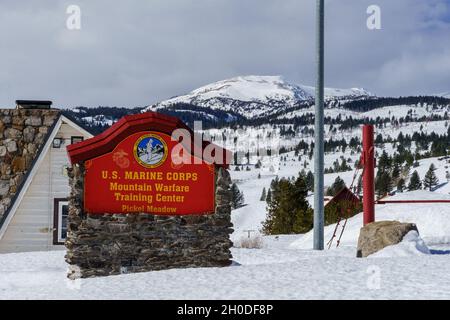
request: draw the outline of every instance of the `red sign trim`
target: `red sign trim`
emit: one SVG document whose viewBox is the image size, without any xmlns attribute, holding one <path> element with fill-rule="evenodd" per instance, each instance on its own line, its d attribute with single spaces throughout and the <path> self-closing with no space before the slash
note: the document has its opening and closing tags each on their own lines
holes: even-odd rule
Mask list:
<svg viewBox="0 0 450 320">
<path fill-rule="evenodd" d="M 153 112 L 147 112 L 140 114 L 132 115 L 124 117 L 101 134 L 82 142 L 67 146 L 69 157 L 72 164 L 81 163 L 112 151 L 116 145 L 128 136 L 135 133 L 143 131 L 150 130 L 171 135 L 174 130 L 179 129 L 185 129 L 190 133 L 192 138 L 191 143 L 191 153 L 199 147 L 202 151 L 210 145 L 213 145 L 215 150 L 221 153 L 221 160 L 218 164 L 215 158 L 206 158 L 205 161 L 227 169 L 232 158 L 231 152 L 207 141 L 203 141 L 201 146 L 194 146 L 194 132 L 180 120 L 174 117 Z"/>
</svg>

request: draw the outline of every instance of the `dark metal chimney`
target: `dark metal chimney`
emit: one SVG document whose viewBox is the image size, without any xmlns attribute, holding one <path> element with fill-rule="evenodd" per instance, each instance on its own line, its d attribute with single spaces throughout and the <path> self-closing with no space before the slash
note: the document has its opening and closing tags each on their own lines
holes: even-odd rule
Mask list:
<svg viewBox="0 0 450 320">
<path fill-rule="evenodd" d="M 50 109 L 52 104 L 52 101 L 34 100 L 16 100 L 16 108 L 19 109 Z"/>
</svg>

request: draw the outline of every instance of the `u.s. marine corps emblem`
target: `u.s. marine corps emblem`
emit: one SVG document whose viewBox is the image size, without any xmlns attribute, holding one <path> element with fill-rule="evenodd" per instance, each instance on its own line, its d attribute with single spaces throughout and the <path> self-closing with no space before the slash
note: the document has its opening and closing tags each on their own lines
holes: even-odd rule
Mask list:
<svg viewBox="0 0 450 320">
<path fill-rule="evenodd" d="M 154 168 L 158 167 L 164 163 L 167 157 L 168 153 L 168 149 L 166 144 L 164 140 L 159 136 L 155 134 L 145 134 L 140 137 L 135 143 L 133 152 L 136 160 L 139 164 L 147 168 Z"/>
</svg>

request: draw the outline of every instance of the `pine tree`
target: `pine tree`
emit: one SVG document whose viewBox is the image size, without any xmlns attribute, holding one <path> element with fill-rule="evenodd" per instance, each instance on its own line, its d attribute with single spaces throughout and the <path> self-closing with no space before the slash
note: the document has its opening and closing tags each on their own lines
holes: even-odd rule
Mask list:
<svg viewBox="0 0 450 320">
<path fill-rule="evenodd" d="M 408 185 L 408 190 L 411 191 L 418 190 L 422 188 L 422 183 L 419 175 L 416 169 L 412 174 Z"/>
<path fill-rule="evenodd" d="M 307 199 L 308 191 L 307 181 L 305 175 L 300 175 L 293 184 L 293 190 L 291 195 L 291 199 L 292 207 L 294 213 L 292 229 L 292 233 L 303 233 L 307 232 L 312 229 L 313 225 L 313 212 L 311 208 Z"/>
<path fill-rule="evenodd" d="M 400 167 L 397 162 L 393 164 L 395 165 L 394 166 L 392 170 L 392 176 L 393 180 L 397 180 L 399 178 L 401 171 L 400 172 Z"/>
<path fill-rule="evenodd" d="M 266 201 L 267 196 L 266 193 L 266 188 L 264 187 L 262 191 L 261 198 L 260 196 L 260 201 Z"/>
<path fill-rule="evenodd" d="M 314 176 L 312 172 L 310 171 L 309 170 L 306 176 L 306 182 L 308 190 L 309 191 L 314 192 Z"/>
<path fill-rule="evenodd" d="M 397 191 L 401 193 L 402 192 L 404 191 L 405 187 L 405 180 L 402 178 L 400 178 L 397 183 Z"/>
<path fill-rule="evenodd" d="M 383 152 L 378 161 L 378 169 L 383 172 L 389 169 L 391 165 L 392 160 L 389 156 L 386 151 L 383 151 Z"/>
<path fill-rule="evenodd" d="M 241 207 L 244 206 L 244 196 L 242 192 L 241 192 L 236 184 L 237 183 L 233 183 L 231 187 L 232 197 L 232 204 L 231 204 L 233 209 L 236 209 Z"/>
<path fill-rule="evenodd" d="M 335 180 L 333 184 L 328 188 L 326 193 L 328 197 L 329 196 L 334 196 L 338 193 L 346 186 L 344 181 L 338 176 Z"/>
<path fill-rule="evenodd" d="M 388 194 L 392 191 L 393 186 L 392 183 L 392 179 L 389 173 L 390 172 L 378 170 L 375 184 L 375 188 L 377 192 L 378 197 L 381 197 Z"/>
<path fill-rule="evenodd" d="M 424 178 L 423 184 L 425 189 L 427 189 L 430 191 L 439 184 L 439 181 L 435 173 L 436 169 L 436 168 L 432 162 Z"/>
<path fill-rule="evenodd" d="M 361 174 L 358 179 L 357 185 L 356 188 L 356 194 L 359 195 L 362 193 L 362 185 L 363 175 Z"/>
<path fill-rule="evenodd" d="M 266 201 L 267 204 L 270 204 L 272 197 L 272 193 L 270 188 L 267 192 Z"/>
<path fill-rule="evenodd" d="M 267 214 L 266 219 L 263 223 L 262 233 L 266 234 L 288 234 L 306 232 L 312 228 L 313 214 L 306 198 L 308 193 L 305 179 L 305 175 L 300 174 L 297 179 L 277 179 L 272 180 L 270 188 L 266 198 L 267 206 Z"/>
</svg>

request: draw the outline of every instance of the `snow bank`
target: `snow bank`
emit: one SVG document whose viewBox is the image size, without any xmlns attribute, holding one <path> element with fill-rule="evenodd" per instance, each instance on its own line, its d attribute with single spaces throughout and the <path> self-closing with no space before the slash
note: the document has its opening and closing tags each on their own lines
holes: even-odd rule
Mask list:
<svg viewBox="0 0 450 320">
<path fill-rule="evenodd" d="M 440 203 L 434 204 L 389 204 L 376 206 L 375 215 L 377 221 L 395 221 L 414 223 L 417 225 L 421 237 L 427 245 L 432 245 L 446 243 L 450 243 L 450 204 Z M 363 224 L 363 214 L 361 213 L 348 220 L 348 221 L 341 240 L 341 246 L 351 246 L 356 247 L 360 230 Z M 450 200 L 450 195 L 440 194 L 439 193 L 420 190 L 421 191 L 407 192 L 392 197 L 389 199 L 404 200 Z M 306 234 L 300 239 L 292 243 L 289 247 L 297 249 L 311 249 L 313 242 L 313 231 Z M 326 243 L 331 238 L 336 227 L 336 224 L 325 227 L 324 234 Z M 339 226 L 337 234 L 339 235 L 342 229 Z"/>
<path fill-rule="evenodd" d="M 395 245 L 389 246 L 369 256 L 372 257 L 381 257 L 385 258 L 396 257 L 404 257 L 414 255 L 418 255 L 429 254 L 431 253 L 429 249 L 417 231 L 410 231 L 403 239 L 399 244 Z"/>
<path fill-rule="evenodd" d="M 291 235 L 275 237 L 265 237 L 265 246 L 261 249 L 232 249 L 234 263 L 232 267 L 210 268 L 175 269 L 95 278 L 72 281 L 66 278 L 67 265 L 64 260 L 64 251 L 11 254 L 0 254 L 0 299 L 76 299 L 83 300 L 100 299 L 104 300 L 127 299 L 175 299 L 179 300 L 202 299 L 242 299 L 259 300 L 284 299 L 450 299 L 450 274 L 447 269 L 450 262 L 450 254 L 412 254 L 407 257 L 399 257 L 359 259 L 355 257 L 355 250 L 349 247 L 329 251 L 295 250 L 285 248 L 300 235 Z M 373 267 L 378 267 L 381 274 L 379 288 L 369 287 Z"/>
</svg>

